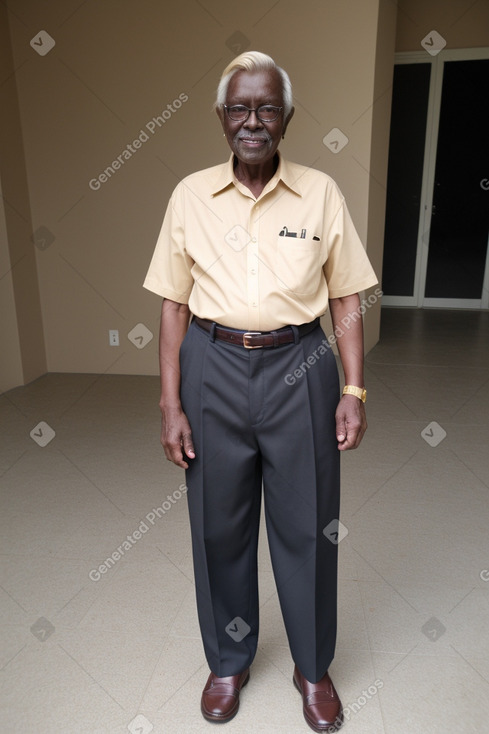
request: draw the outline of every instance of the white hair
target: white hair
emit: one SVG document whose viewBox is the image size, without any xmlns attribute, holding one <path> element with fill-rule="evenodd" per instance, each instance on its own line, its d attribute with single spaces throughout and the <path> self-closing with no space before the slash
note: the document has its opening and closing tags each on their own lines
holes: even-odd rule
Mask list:
<svg viewBox="0 0 489 734">
<path fill-rule="evenodd" d="M 230 80 L 235 73 L 241 70 L 253 72 L 274 70 L 278 72 L 281 78 L 284 110 L 284 119 L 286 119 L 292 110 L 293 104 L 292 88 L 289 76 L 282 68 L 278 66 L 272 58 L 266 54 L 256 51 L 249 51 L 238 56 L 224 69 L 218 87 L 215 108 L 225 104 L 228 87 Z"/>
</svg>

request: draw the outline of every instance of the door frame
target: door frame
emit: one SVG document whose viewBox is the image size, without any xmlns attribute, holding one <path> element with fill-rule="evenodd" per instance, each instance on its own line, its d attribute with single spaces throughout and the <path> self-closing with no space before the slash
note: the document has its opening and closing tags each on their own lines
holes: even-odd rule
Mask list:
<svg viewBox="0 0 489 734">
<path fill-rule="evenodd" d="M 394 64 L 430 63 L 431 67 L 422 180 L 421 187 L 414 285 L 414 292 L 412 296 L 383 296 L 382 303 L 386 306 L 400 306 L 436 308 L 489 309 L 489 235 L 488 239 L 482 295 L 481 299 L 424 298 L 426 280 L 435 176 L 436 159 L 444 67 L 444 62 L 484 59 L 489 59 L 489 48 L 470 48 L 442 50 L 435 56 L 431 56 L 425 51 L 395 53 Z"/>
</svg>

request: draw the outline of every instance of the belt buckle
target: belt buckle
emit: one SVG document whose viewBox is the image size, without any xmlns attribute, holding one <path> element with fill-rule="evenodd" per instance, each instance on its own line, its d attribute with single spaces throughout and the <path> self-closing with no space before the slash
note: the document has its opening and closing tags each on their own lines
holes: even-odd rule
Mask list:
<svg viewBox="0 0 489 734">
<path fill-rule="evenodd" d="M 252 349 L 263 348 L 263 345 L 253 345 L 249 344 L 245 341 L 249 338 L 255 335 L 261 335 L 261 332 L 257 331 L 255 332 L 247 332 L 243 333 L 243 346 L 247 349 Z"/>
</svg>

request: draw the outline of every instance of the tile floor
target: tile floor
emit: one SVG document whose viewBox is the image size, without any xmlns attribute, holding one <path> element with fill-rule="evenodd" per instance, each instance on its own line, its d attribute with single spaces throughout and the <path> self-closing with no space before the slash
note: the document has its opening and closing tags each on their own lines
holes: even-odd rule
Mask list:
<svg viewBox="0 0 489 734">
<path fill-rule="evenodd" d="M 158 381 L 156 377 L 50 374 L 0 397 L 0 527 L 1 691 L 0 732 L 82 734 L 215 732 L 199 712 L 200 693 L 208 673 L 197 626 L 186 502 L 180 488 L 185 475 L 167 462 L 159 445 Z M 347 734 L 397 734 L 489 731 L 489 313 L 389 310 L 383 311 L 381 340 L 366 361 L 369 429 L 360 450 L 343 456 L 342 521 L 349 533 L 341 542 L 338 652 L 330 671 L 345 705 Z M 310 732 L 302 717 L 300 697 L 291 684 L 292 665 L 277 601 L 265 537 L 260 542 L 261 637 L 249 684 L 243 693 L 239 715 L 225 727 L 228 733 Z M 119 547 L 123 550 L 112 568 L 103 563 Z"/>
</svg>

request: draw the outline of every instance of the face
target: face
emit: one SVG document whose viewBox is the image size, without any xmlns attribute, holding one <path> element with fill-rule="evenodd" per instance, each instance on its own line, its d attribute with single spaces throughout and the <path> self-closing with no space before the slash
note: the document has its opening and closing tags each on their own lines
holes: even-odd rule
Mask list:
<svg viewBox="0 0 489 734">
<path fill-rule="evenodd" d="M 243 122 L 232 121 L 225 110 L 219 107 L 217 111 L 220 118 L 227 141 L 236 157 L 242 162 L 249 165 L 259 165 L 265 163 L 273 158 L 293 112 L 285 119 L 282 109 L 276 121 L 271 122 L 263 122 L 258 119 L 255 112 L 251 112 L 247 120 Z M 227 106 L 241 104 L 254 109 L 261 105 L 268 104 L 283 108 L 282 85 L 279 73 L 273 70 L 255 72 L 241 71 L 235 73 L 230 80 L 226 97 Z"/>
</svg>

